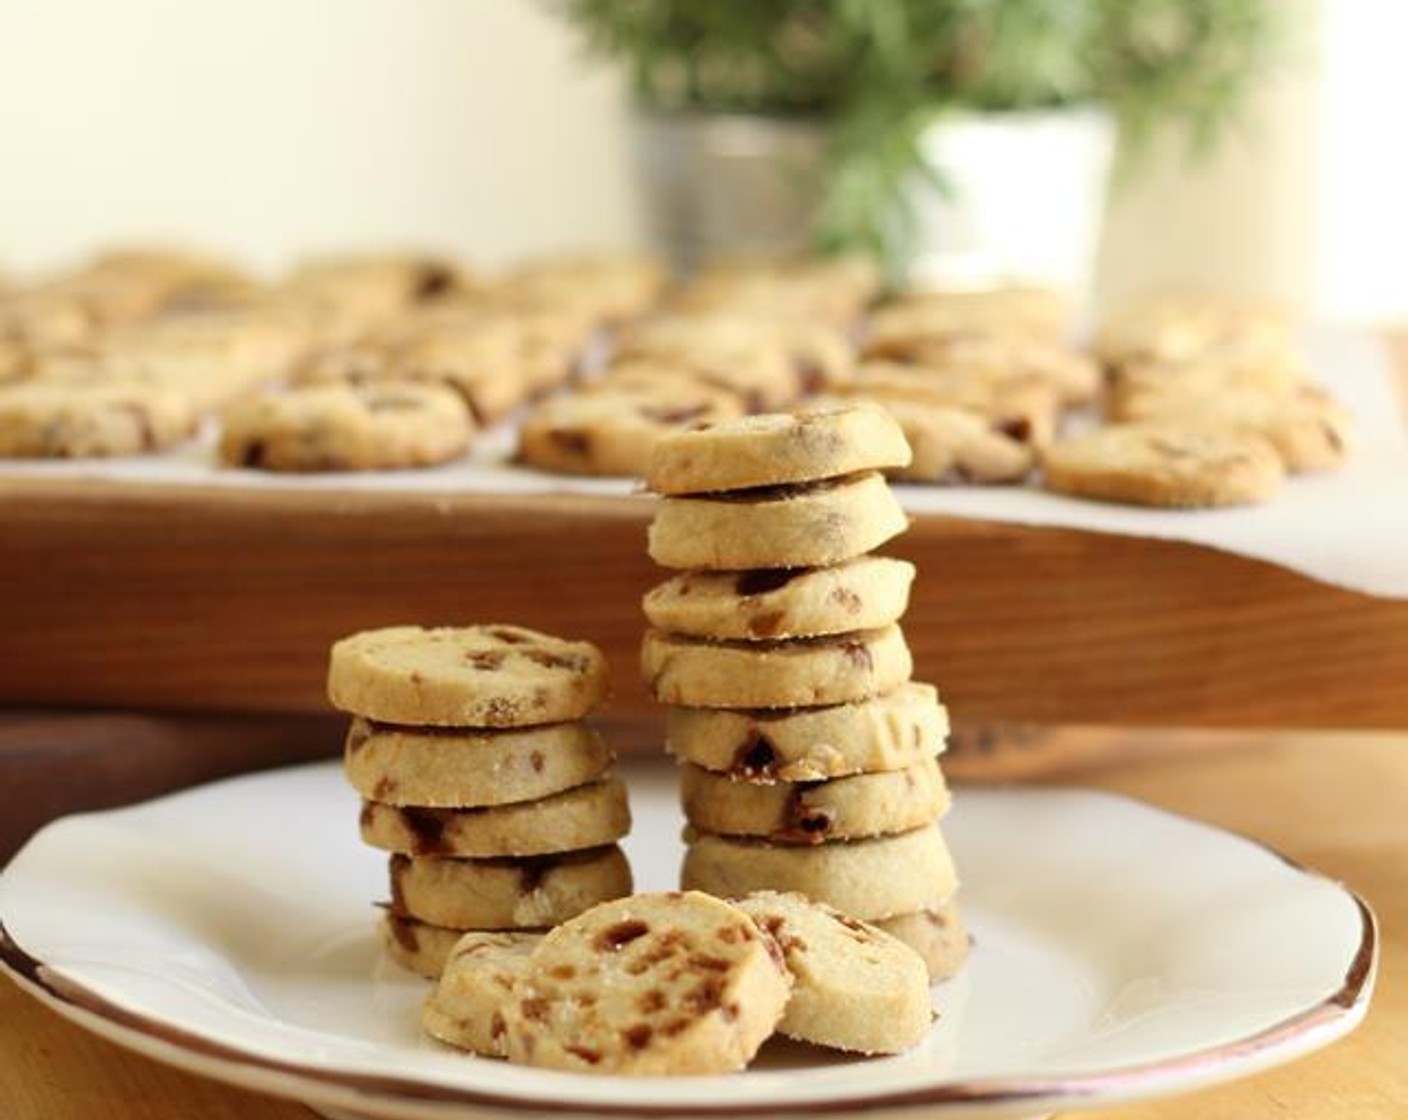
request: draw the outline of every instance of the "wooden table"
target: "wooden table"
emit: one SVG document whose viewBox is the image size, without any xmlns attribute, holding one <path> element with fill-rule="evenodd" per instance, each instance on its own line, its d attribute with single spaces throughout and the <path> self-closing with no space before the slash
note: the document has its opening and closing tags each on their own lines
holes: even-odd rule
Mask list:
<svg viewBox="0 0 1408 1120">
<path fill-rule="evenodd" d="M 1408 733 L 1091 732 L 1075 729 L 1054 735 L 1062 749 L 1046 756 L 1073 760 L 1057 773 L 1048 766 L 1039 779 L 1119 791 L 1254 836 L 1306 864 L 1343 880 L 1366 897 L 1381 918 L 1382 954 L 1377 993 L 1367 1020 L 1350 1038 L 1285 1068 L 1191 1096 L 1100 1112 L 1112 1120 L 1256 1120 L 1294 1116 L 1347 1116 L 1359 1120 L 1398 1119 L 1408 1114 L 1408 780 Z M 105 1118 L 309 1120 L 313 1113 L 298 1104 L 263 1098 L 169 1069 L 88 1035 L 7 984 L 0 983 L 0 1114 L 11 1120 L 101 1120 Z M 0 762 L 0 789 L 8 778 Z"/>
</svg>

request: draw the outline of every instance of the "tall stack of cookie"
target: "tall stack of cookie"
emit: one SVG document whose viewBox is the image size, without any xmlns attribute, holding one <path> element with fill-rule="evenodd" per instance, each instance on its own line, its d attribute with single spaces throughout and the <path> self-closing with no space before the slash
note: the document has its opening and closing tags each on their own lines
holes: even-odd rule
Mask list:
<svg viewBox="0 0 1408 1120">
<path fill-rule="evenodd" d="M 951 974 L 965 958 L 969 940 L 953 901 L 957 878 L 938 823 L 950 800 L 936 757 L 944 747 L 947 719 L 933 686 L 911 681 L 912 660 L 898 622 L 906 609 L 914 567 L 870 552 L 906 529 L 906 519 L 880 472 L 907 464 L 911 453 L 896 422 L 881 407 L 863 403 L 752 417 L 677 433 L 657 443 L 648 482 L 662 498 L 649 535 L 650 555 L 663 566 L 684 571 L 646 594 L 642 668 L 656 699 L 669 704 L 668 747 L 682 762 L 682 799 L 690 828 L 682 885 L 730 898 L 763 889 L 797 891 L 888 930 L 919 951 L 935 980 Z"/>
<path fill-rule="evenodd" d="M 465 931 L 541 931 L 633 889 L 629 865 L 616 842 L 630 830 L 625 784 L 610 772 L 613 756 L 598 734 L 581 721 L 606 694 L 604 659 L 596 648 L 508 624 L 456 628 L 393 627 L 354 634 L 332 646 L 328 692 L 335 707 L 354 715 L 344 751 L 347 776 L 364 798 L 360 824 L 364 842 L 390 852 L 390 901 L 384 917 L 385 944 L 392 958 L 422 975 L 437 976 Z"/>
</svg>

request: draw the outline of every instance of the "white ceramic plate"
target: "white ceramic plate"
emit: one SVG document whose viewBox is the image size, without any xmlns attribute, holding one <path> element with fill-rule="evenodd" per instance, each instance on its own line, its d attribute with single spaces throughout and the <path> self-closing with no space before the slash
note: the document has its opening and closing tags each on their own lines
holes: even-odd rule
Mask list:
<svg viewBox="0 0 1408 1120">
<path fill-rule="evenodd" d="M 1253 1072 L 1317 1048 L 1350 1030 L 1364 1015 L 1375 967 L 1374 923 L 1365 905 L 1341 886 L 1298 868 L 1257 844 L 1122 798 L 1065 790 L 959 791 L 947 829 L 964 882 L 963 902 L 977 942 L 970 964 L 957 980 L 934 990 L 941 1018 L 925 1045 L 901 1057 L 850 1061 L 794 1044 L 771 1042 L 749 1072 L 722 1078 L 618 1079 L 547 1072 L 463 1056 L 420 1037 L 416 1012 L 425 985 L 378 959 L 370 902 L 385 895 L 385 860 L 356 839 L 357 801 L 332 762 L 225 781 L 128 809 L 68 818 L 47 827 L 19 854 L 0 879 L 0 955 L 19 982 L 83 1026 L 172 1064 L 248 1087 L 376 1117 L 531 1116 L 743 1117 L 827 1113 L 1016 1116 L 1185 1090 Z M 663 765 L 637 765 L 630 772 L 637 827 L 628 846 L 642 890 L 673 887 L 680 853 L 672 771 Z"/>
</svg>

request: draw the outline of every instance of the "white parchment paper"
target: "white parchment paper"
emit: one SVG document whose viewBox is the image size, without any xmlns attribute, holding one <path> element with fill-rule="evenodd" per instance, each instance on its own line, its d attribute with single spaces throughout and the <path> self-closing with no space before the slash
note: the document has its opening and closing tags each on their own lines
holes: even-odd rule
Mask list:
<svg viewBox="0 0 1408 1120">
<path fill-rule="evenodd" d="M 1349 407 L 1357 422 L 1358 442 L 1347 464 L 1339 471 L 1291 478 L 1279 498 L 1264 506 L 1208 511 L 1167 511 L 1104 504 L 1056 496 L 1028 487 L 933 487 L 906 485 L 896 488 L 906 509 L 917 515 L 945 515 L 1186 541 L 1275 563 L 1325 582 L 1383 597 L 1408 598 L 1408 426 L 1384 348 L 1371 332 L 1320 326 L 1307 332 L 1306 342 L 1316 375 Z M 631 481 L 569 478 L 512 466 L 505 461 L 512 446 L 511 432 L 499 431 L 486 436 L 466 461 L 427 470 L 305 476 L 285 476 L 215 467 L 209 437 L 166 455 L 106 461 L 0 463 L 0 476 L 87 478 L 164 484 L 337 491 L 358 490 L 417 493 L 586 494 L 631 494 Z"/>
</svg>

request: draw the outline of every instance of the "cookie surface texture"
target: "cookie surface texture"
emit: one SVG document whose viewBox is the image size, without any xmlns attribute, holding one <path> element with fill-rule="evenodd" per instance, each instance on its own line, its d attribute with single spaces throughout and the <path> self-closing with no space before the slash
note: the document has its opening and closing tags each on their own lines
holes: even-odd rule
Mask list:
<svg viewBox="0 0 1408 1120">
<path fill-rule="evenodd" d="M 392 627 L 358 633 L 335 643 L 330 654 L 329 696 L 334 707 L 377 721 L 420 726 L 515 727 L 574 720 L 589 712 L 605 695 L 607 683 L 605 664 L 600 651 L 590 643 L 564 640 L 518 626 L 502 624 L 457 628 Z"/>
<path fill-rule="evenodd" d="M 599 906 L 551 931 L 530 958 L 529 973 L 505 1008 L 507 1051 L 512 1061 L 578 1072 L 648 1075 L 724 1073 L 744 1067 L 781 1020 L 792 983 L 777 947 L 745 913 L 717 898 L 694 892 L 634 896 Z"/>
</svg>

